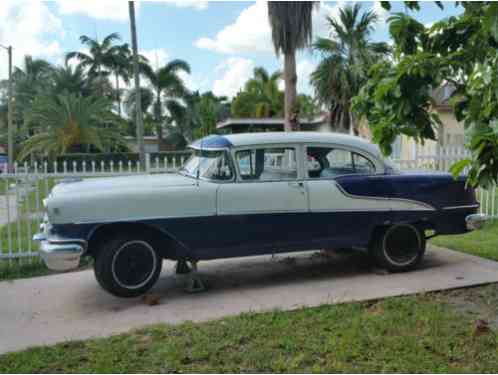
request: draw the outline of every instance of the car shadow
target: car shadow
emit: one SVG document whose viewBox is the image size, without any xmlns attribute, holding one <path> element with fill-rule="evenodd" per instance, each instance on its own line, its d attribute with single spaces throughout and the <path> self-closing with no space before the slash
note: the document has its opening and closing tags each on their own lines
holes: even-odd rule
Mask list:
<svg viewBox="0 0 498 375">
<path fill-rule="evenodd" d="M 280 254 L 273 257 L 267 256 L 225 259 L 221 261 L 199 262 L 199 269 L 198 274 L 206 287 L 204 291 L 192 295 L 185 290 L 188 275 L 175 275 L 175 263 L 165 261 L 162 274 L 157 283 L 145 297 L 122 299 L 112 296 L 101 289 L 96 283 L 91 287 L 86 288 L 80 302 L 85 301 L 83 309 L 95 313 L 95 309 L 116 312 L 123 311 L 141 305 L 147 304 L 154 305 L 189 300 L 193 301 L 207 298 L 220 297 L 246 291 L 263 290 L 267 288 L 278 288 L 283 286 L 291 288 L 294 284 L 314 283 L 326 281 L 334 282 L 361 277 L 370 274 L 374 277 L 384 276 L 388 277 L 393 274 L 374 268 L 367 254 L 362 251 L 354 251 L 343 253 L 314 251 L 314 252 Z M 443 262 L 429 251 L 424 260 L 418 268 L 410 272 L 415 273 L 439 267 Z"/>
</svg>

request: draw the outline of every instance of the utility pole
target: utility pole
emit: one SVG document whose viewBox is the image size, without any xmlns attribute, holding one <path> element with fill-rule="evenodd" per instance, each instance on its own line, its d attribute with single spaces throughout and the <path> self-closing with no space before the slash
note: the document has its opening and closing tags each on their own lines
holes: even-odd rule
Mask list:
<svg viewBox="0 0 498 375">
<path fill-rule="evenodd" d="M 7 50 L 8 50 L 8 67 L 9 73 L 8 71 L 9 76 L 8 87 L 8 171 L 12 173 L 14 164 L 13 155 L 13 107 L 12 80 L 12 46 L 9 46 Z"/>
<path fill-rule="evenodd" d="M 139 75 L 138 52 L 136 28 L 135 15 L 134 1 L 128 1 L 131 33 L 133 57 L 134 79 L 135 83 L 136 97 L 136 133 L 140 162 L 140 166 L 142 170 L 145 170 L 145 151 L 143 133 L 143 118 L 141 100 L 140 79 Z"/>
<path fill-rule="evenodd" d="M 7 46 L 0 45 L 0 47 L 4 48 L 8 53 L 8 138 L 8 171 L 11 172 L 13 171 L 13 162 L 14 164 L 13 155 L 13 104 L 12 81 L 12 46 L 5 47 Z"/>
</svg>

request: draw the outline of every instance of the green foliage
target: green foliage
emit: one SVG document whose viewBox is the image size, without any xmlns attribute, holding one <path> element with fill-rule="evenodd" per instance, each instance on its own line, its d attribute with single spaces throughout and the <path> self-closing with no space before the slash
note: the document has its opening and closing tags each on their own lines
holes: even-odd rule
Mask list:
<svg viewBox="0 0 498 375">
<path fill-rule="evenodd" d="M 143 64 L 142 69 L 143 73 L 149 82 L 151 88 L 147 88 L 148 92 L 145 97 L 146 101 L 142 107 L 146 112 L 152 103 L 152 113 L 156 126 L 156 133 L 160 142 L 162 142 L 163 135 L 163 131 L 166 127 L 169 119 L 165 114 L 165 110 L 168 106 L 181 105 L 181 101 L 190 95 L 189 91 L 181 77 L 181 73 L 190 73 L 190 65 L 184 60 L 177 59 L 169 62 L 165 65 L 155 70 L 149 64 Z M 130 106 L 134 105 L 135 95 L 133 89 L 127 99 L 128 112 L 130 110 Z M 152 97 L 153 101 L 148 100 Z"/>
<path fill-rule="evenodd" d="M 479 2 L 475 3 L 462 3 L 464 10 L 462 14 L 438 22 L 428 29 L 407 15 L 398 14 L 390 18 L 390 31 L 395 43 L 395 64 L 378 64 L 369 71 L 368 82 L 355 100 L 355 109 L 367 118 L 374 135 L 374 140 L 379 143 L 384 153 L 388 154 L 392 151 L 390 145 L 397 135 L 404 134 L 421 141 L 435 138 L 434 128 L 439 126 L 439 119 L 431 110 L 431 91 L 443 84 L 451 84 L 455 90 L 450 102 L 459 121 L 463 122 L 466 130 L 467 146 L 472 152 L 469 161 L 453 167 L 454 174 L 460 172 L 464 166 L 470 165 L 468 180 L 470 184 L 487 186 L 498 178 L 498 46 L 497 38 L 498 24 L 498 6 L 494 3 Z"/>
<path fill-rule="evenodd" d="M 284 54 L 295 53 L 296 50 L 304 48 L 310 44 L 312 36 L 312 9 L 319 3 L 310 1 L 282 2 L 273 1 L 268 3 L 268 12 L 272 33 L 272 39 L 275 50 L 278 55 L 281 51 Z"/>
<path fill-rule="evenodd" d="M 198 323 L 188 322 L 178 325 L 157 325 L 110 337 L 81 341 L 66 342 L 55 345 L 32 348 L 0 356 L 0 372 L 6 373 L 400 373 L 495 373 L 498 367 L 497 334 L 493 329 L 480 333 L 475 327 L 475 317 L 454 309 L 444 298 L 446 294 L 424 294 L 416 296 L 389 298 L 384 300 L 297 309 L 293 311 L 274 311 L 262 313 L 246 313 L 238 316 Z M 487 298 L 491 303 L 485 305 L 490 316 L 494 317 L 497 286 L 489 286 Z M 165 303 L 175 304 L 175 294 L 165 296 Z"/>
<path fill-rule="evenodd" d="M 261 67 L 254 68 L 254 76 L 245 84 L 244 89 L 239 92 L 233 100 L 231 108 L 232 116 L 237 118 L 246 117 L 258 118 L 269 117 L 280 117 L 283 115 L 284 99 L 284 93 L 278 87 L 280 81 L 282 77 L 281 71 L 277 71 L 270 75 L 265 69 Z"/>
<path fill-rule="evenodd" d="M 357 126 L 351 112 L 351 99 L 359 93 L 360 88 L 366 81 L 368 69 L 376 62 L 384 59 L 390 48 L 384 43 L 375 43 L 370 40 L 370 36 L 373 30 L 373 25 L 379 20 L 373 11 L 361 12 L 361 4 L 347 5 L 340 9 L 338 18 L 326 17 L 333 38 L 318 38 L 313 45 L 313 49 L 320 54 L 323 58 L 311 76 L 311 83 L 315 91 L 315 95 L 319 102 L 329 109 L 332 115 L 332 124 L 338 131 L 347 131 L 352 126 L 355 130 Z"/>
<path fill-rule="evenodd" d="M 58 95 L 41 95 L 37 96 L 29 113 L 28 122 L 36 132 L 22 144 L 22 150 L 19 156 L 21 160 L 32 154 L 46 154 L 53 156 L 67 153 L 76 149 L 86 150 L 95 149 L 99 151 L 107 151 L 121 147 L 126 147 L 126 143 L 118 126 L 122 120 L 112 113 L 110 103 L 105 97 L 83 97 L 65 93 Z"/>
<path fill-rule="evenodd" d="M 311 96 L 303 94 L 299 94 L 297 99 L 298 105 L 299 114 L 301 118 L 312 119 L 316 116 L 320 114 L 320 109 L 313 98 Z"/>
</svg>

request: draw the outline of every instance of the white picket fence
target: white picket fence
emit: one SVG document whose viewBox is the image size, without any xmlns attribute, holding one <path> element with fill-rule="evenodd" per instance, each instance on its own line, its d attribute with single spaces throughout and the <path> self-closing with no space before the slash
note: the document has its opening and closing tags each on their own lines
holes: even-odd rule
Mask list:
<svg viewBox="0 0 498 375">
<path fill-rule="evenodd" d="M 38 254 L 37 244 L 31 240 L 33 235 L 38 229 L 43 216 L 42 201 L 49 193 L 53 185 L 64 179 L 79 178 L 96 178 L 110 176 L 119 176 L 149 173 L 171 172 L 178 169 L 188 157 L 188 153 L 171 153 L 155 158 L 146 157 L 145 170 L 140 170 L 138 162 L 104 162 L 98 163 L 92 162 L 66 163 L 27 163 L 16 165 L 12 174 L 0 174 L 0 262 L 9 264 L 23 262 L 31 262 Z M 467 155 L 463 149 L 444 149 L 439 155 L 419 155 L 413 160 L 394 160 L 401 169 L 427 169 L 445 171 L 454 163 Z M 478 198 L 481 204 L 481 212 L 493 217 L 498 217 L 498 205 L 496 201 L 496 188 L 486 190 L 479 189 Z"/>
</svg>

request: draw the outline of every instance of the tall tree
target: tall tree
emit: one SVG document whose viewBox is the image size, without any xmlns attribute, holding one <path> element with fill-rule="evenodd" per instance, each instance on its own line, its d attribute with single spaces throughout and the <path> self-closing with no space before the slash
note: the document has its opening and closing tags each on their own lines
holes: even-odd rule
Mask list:
<svg viewBox="0 0 498 375">
<path fill-rule="evenodd" d="M 388 19 L 390 33 L 394 40 L 395 64 L 378 63 L 370 70 L 367 82 L 353 102 L 357 111 L 366 117 L 374 138 L 384 153 L 389 154 L 392 150 L 392 143 L 397 135 L 403 134 L 419 141 L 436 138 L 435 129 L 442 123 L 433 108 L 431 94 L 433 89 L 449 82 L 456 88 L 449 101 L 457 120 L 464 124 L 466 135 L 466 145 L 471 152 L 469 158 L 455 164 L 451 170 L 458 175 L 464 168 L 468 168 L 468 182 L 473 185 L 489 186 L 498 181 L 498 2 L 463 2 L 458 4 L 464 9 L 459 15 L 443 19 L 428 28 L 407 14 L 397 13 Z M 389 7 L 389 2 L 383 2 L 384 6 Z"/>
<path fill-rule="evenodd" d="M 370 40 L 370 36 L 378 19 L 377 15 L 372 11 L 361 12 L 361 4 L 357 3 L 353 5 L 349 4 L 339 10 L 338 18 L 327 17 L 331 38 L 318 38 L 313 45 L 313 49 L 321 54 L 323 58 L 311 76 L 311 83 L 314 88 L 315 94 L 320 103 L 326 106 L 331 114 L 332 126 L 339 131 L 357 133 L 357 126 L 351 106 L 351 99 L 357 95 L 361 87 L 365 82 L 368 70 L 374 64 L 385 57 L 389 50 L 389 46 L 385 43 L 375 43 Z"/>
<path fill-rule="evenodd" d="M 15 67 L 12 78 L 13 80 L 14 90 L 16 101 L 16 110 L 22 117 L 22 112 L 30 108 L 32 102 L 38 93 L 45 91 L 46 87 L 50 85 L 50 78 L 53 67 L 50 63 L 42 59 L 34 59 L 27 54 L 24 58 L 24 62 L 22 67 Z"/>
<path fill-rule="evenodd" d="M 128 44 L 124 43 L 111 51 L 115 54 L 111 60 L 111 69 L 114 74 L 115 78 L 115 82 L 116 100 L 118 108 L 118 113 L 121 117 L 122 109 L 121 102 L 120 77 L 124 82 L 125 84 L 129 84 L 131 78 L 133 74 L 132 54 Z M 144 59 L 143 56 L 139 56 L 140 61 Z"/>
<path fill-rule="evenodd" d="M 282 77 L 282 72 L 277 71 L 270 75 L 263 67 L 258 67 L 254 69 L 254 78 L 250 79 L 246 84 L 246 90 L 255 93 L 259 98 L 255 108 L 255 117 L 272 117 L 281 113 L 283 105 L 283 100 L 284 98 L 282 93 L 278 87 L 278 85 Z"/>
<path fill-rule="evenodd" d="M 156 123 L 156 132 L 160 146 L 163 140 L 164 109 L 168 102 L 184 98 L 188 95 L 188 91 L 179 73 L 183 72 L 190 73 L 190 66 L 185 60 L 176 59 L 169 62 L 161 68 L 155 70 L 149 66 L 143 64 L 143 73 L 148 79 L 154 92 L 155 100 L 153 107 L 153 112 Z"/>
<path fill-rule="evenodd" d="M 81 65 L 88 70 L 89 77 L 96 77 L 102 75 L 107 76 L 113 67 L 113 60 L 116 55 L 116 51 L 119 47 L 113 44 L 121 39 L 119 33 L 111 33 L 104 38 L 102 42 L 85 35 L 80 36 L 80 42 L 88 48 L 88 53 L 77 51 L 70 52 L 66 54 L 66 62 L 74 58 L 78 60 Z"/>
<path fill-rule="evenodd" d="M 133 58 L 133 67 L 136 96 L 136 135 L 138 146 L 141 169 L 145 170 L 145 150 L 143 134 L 144 131 L 143 126 L 143 118 L 141 98 L 140 82 L 139 61 L 137 37 L 135 17 L 135 12 L 134 1 L 128 1 L 129 8 L 130 28 L 132 44 Z"/>
<path fill-rule="evenodd" d="M 91 87 L 88 82 L 86 73 L 81 65 L 78 65 L 74 67 L 66 63 L 62 66 L 57 66 L 53 68 L 51 76 L 52 84 L 52 92 L 56 94 L 65 92 L 83 96 L 89 96 L 91 93 Z"/>
<path fill-rule="evenodd" d="M 84 35 L 80 36 L 80 42 L 88 48 L 88 53 L 77 51 L 70 52 L 66 54 L 66 63 L 72 59 L 77 59 L 83 68 L 87 69 L 88 78 L 97 83 L 97 87 L 100 87 L 102 93 L 111 94 L 104 91 L 109 76 L 116 66 L 121 60 L 119 60 L 122 53 L 122 47 L 114 44 L 121 39 L 119 33 L 111 33 L 104 38 L 102 42 Z"/>
<path fill-rule="evenodd" d="M 312 9 L 319 3 L 315 2 L 296 1 L 294 2 L 286 1 L 278 2 L 273 0 L 268 3 L 268 11 L 270 24 L 272 31 L 272 39 L 276 54 L 282 53 L 284 57 L 285 104 L 285 131 L 291 131 L 298 125 L 297 94 L 296 51 L 306 47 L 311 43 L 312 35 Z"/>
<path fill-rule="evenodd" d="M 253 78 L 249 79 L 244 86 L 244 89 L 239 92 L 233 100 L 231 104 L 231 112 L 234 117 L 257 117 L 255 118 L 282 116 L 284 105 L 284 93 L 278 87 L 282 74 L 279 70 L 270 75 L 263 67 L 255 67 L 253 74 Z"/>
</svg>

